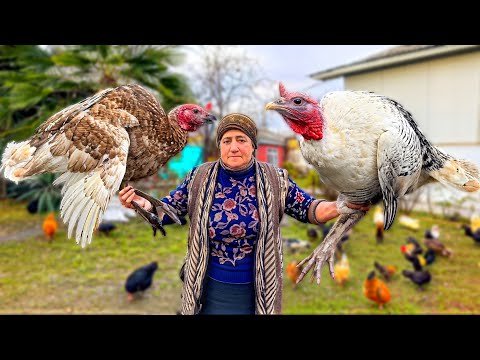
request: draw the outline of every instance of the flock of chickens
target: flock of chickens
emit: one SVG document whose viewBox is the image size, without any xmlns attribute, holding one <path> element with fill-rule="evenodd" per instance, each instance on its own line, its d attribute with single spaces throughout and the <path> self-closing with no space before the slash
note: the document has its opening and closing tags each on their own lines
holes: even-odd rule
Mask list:
<svg viewBox="0 0 480 360">
<path fill-rule="evenodd" d="M 401 274 L 417 286 L 419 291 L 423 291 L 425 286 L 431 282 L 432 276 L 428 268 L 434 263 L 437 256 L 449 258 L 453 257 L 453 251 L 440 241 L 440 229 L 438 225 L 434 225 L 423 234 L 424 249 L 414 236 L 408 236 L 405 243 L 400 247 L 400 251 L 406 261 L 405 266 L 413 266 L 402 270 Z M 374 260 L 374 269 L 368 273 L 363 283 L 363 295 L 368 299 L 378 304 L 380 309 L 391 300 L 391 293 L 388 285 L 397 273 L 397 267 L 393 265 L 383 265 Z M 337 257 L 334 267 L 334 281 L 343 286 L 349 279 L 351 274 L 349 261 L 346 252 L 341 248 L 337 248 Z M 297 289 L 299 277 L 301 273 L 302 267 L 297 260 L 293 260 L 286 266 L 286 274 L 293 285 L 293 289 Z M 462 225 L 466 236 L 472 237 L 475 243 L 479 243 L 477 239 L 480 235 L 480 218 L 472 217 L 470 225 Z M 375 226 L 375 237 L 377 244 L 383 243 L 383 225 L 379 226 L 384 216 L 379 216 L 380 212 L 376 209 L 373 217 Z M 318 233 L 314 228 L 307 228 L 307 236 L 311 243 L 317 241 Z M 285 239 L 284 244 L 291 254 L 296 254 L 299 249 L 291 247 L 291 239 Z M 323 239 L 328 235 L 329 227 L 324 225 Z M 311 246 L 305 246 L 302 250 L 308 250 Z M 348 236 L 343 239 L 343 243 L 348 240 Z"/>
</svg>

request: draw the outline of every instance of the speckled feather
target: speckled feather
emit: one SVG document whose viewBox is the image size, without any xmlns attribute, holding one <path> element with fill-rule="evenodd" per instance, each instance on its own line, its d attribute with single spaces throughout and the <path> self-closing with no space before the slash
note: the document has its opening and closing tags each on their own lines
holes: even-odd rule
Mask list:
<svg viewBox="0 0 480 360">
<path fill-rule="evenodd" d="M 188 137 L 188 132 L 180 127 L 173 109 L 168 117 L 154 96 L 139 85 L 129 85 L 104 90 L 55 114 L 39 127 L 30 139 L 18 144 L 11 142 L 3 154 L 2 164 L 6 177 L 16 182 L 33 175 L 50 172 L 63 172 L 54 184 L 66 183 L 62 189 L 61 215 L 65 223 L 69 223 L 68 236 L 70 237 L 77 222 L 76 240 L 84 246 L 90 242 L 93 231 L 99 224 L 112 195 L 129 181 L 143 178 L 155 173 L 172 157 L 185 147 Z"/>
</svg>

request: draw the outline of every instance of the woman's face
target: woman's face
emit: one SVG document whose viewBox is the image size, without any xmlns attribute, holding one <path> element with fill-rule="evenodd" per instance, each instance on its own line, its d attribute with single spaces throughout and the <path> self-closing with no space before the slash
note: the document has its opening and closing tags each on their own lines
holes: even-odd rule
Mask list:
<svg viewBox="0 0 480 360">
<path fill-rule="evenodd" d="M 239 130 L 228 130 L 222 137 L 220 141 L 220 147 L 221 159 L 225 164 L 234 169 L 240 169 L 249 163 L 253 155 L 254 149 L 252 141 L 246 134 Z"/>
</svg>

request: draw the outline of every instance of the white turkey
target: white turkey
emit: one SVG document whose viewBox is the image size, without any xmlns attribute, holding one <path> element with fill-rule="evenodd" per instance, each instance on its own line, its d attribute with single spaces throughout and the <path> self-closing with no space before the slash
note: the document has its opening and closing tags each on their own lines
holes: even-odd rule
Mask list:
<svg viewBox="0 0 480 360">
<path fill-rule="evenodd" d="M 70 238 L 76 225 L 76 243 L 81 242 L 82 247 L 91 242 L 93 232 L 102 221 L 102 217 L 113 194 L 130 181 L 138 180 L 156 173 L 171 158 L 180 152 L 186 145 L 188 138 L 188 132 L 196 130 L 205 123 L 217 119 L 200 106 L 192 104 L 178 105 L 166 115 L 162 107 L 153 95 L 139 85 L 126 85 L 104 90 L 51 116 L 35 132 L 30 138 L 20 143 L 9 142 L 3 154 L 0 172 L 4 169 L 4 177 L 16 182 L 37 174 L 58 172 L 63 173 L 53 184 L 64 183 L 60 208 L 63 221 L 68 224 L 68 237 Z M 181 223 L 173 209 L 137 190 L 140 196 L 147 198 L 178 222 Z M 136 206 L 137 211 L 152 224 L 154 230 L 159 229 L 166 235 L 155 215 Z"/>
<path fill-rule="evenodd" d="M 265 108 L 277 111 L 294 131 L 304 137 L 300 142 L 302 155 L 316 169 L 322 182 L 340 192 L 337 204 L 341 214 L 325 239 L 310 256 L 303 260 L 300 264 L 307 262 L 298 281 L 302 280 L 306 273 L 315 265 L 312 277 L 316 274 L 317 284 L 321 279 L 321 270 L 326 261 L 329 265 L 330 275 L 334 278 L 333 267 L 335 248 L 342 235 L 365 215 L 364 211 L 348 209 L 344 202 L 376 204 L 383 198 L 385 220 L 384 227 L 386 231 L 391 226 L 397 211 L 397 199 L 428 183 L 436 181 L 466 192 L 474 192 L 480 189 L 479 174 L 476 165 L 465 160 L 456 159 L 431 144 L 420 130 L 411 114 L 397 102 L 385 96 L 363 91 L 337 91 L 326 94 L 319 103 L 308 95 L 297 92 L 289 92 L 279 83 L 280 98 L 267 104 Z"/>
</svg>

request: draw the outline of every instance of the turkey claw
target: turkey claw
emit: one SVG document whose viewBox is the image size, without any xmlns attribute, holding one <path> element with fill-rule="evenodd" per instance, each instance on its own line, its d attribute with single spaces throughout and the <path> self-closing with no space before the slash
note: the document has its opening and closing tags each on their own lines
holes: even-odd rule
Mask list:
<svg viewBox="0 0 480 360">
<path fill-rule="evenodd" d="M 160 218 L 156 215 L 152 213 L 147 211 L 142 207 L 138 205 L 135 201 L 130 202 L 135 208 L 138 214 L 152 226 L 154 236 L 156 236 L 156 234 L 157 228 L 161 232 L 163 236 L 166 236 L 166 232 L 163 227 Z"/>
</svg>

